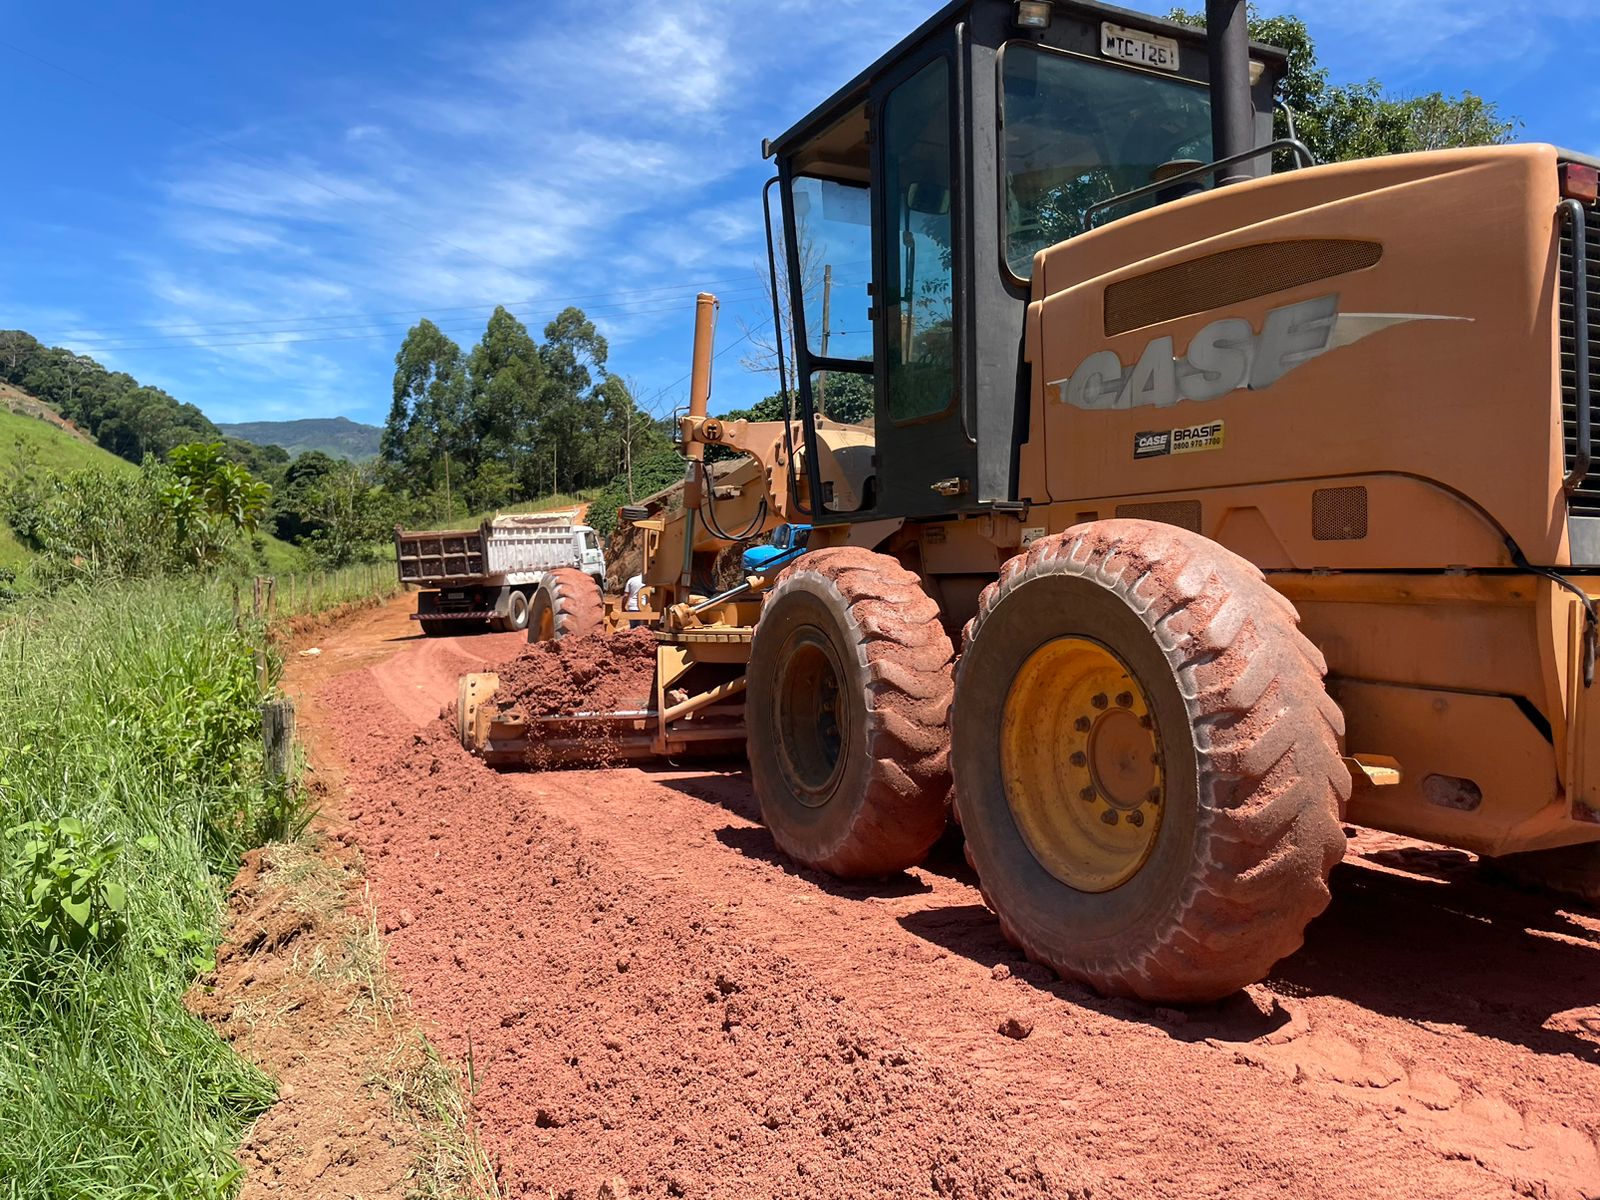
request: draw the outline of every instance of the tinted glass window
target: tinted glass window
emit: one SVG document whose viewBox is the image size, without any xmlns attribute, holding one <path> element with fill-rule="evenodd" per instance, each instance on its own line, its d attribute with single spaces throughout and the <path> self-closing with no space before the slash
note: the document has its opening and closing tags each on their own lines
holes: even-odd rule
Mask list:
<svg viewBox="0 0 1600 1200">
<path fill-rule="evenodd" d="M 871 238 L 869 188 L 863 186 L 800 176 L 792 182 L 792 199 L 798 245 L 791 269 L 799 271 L 808 348 L 813 355 L 870 362 L 872 358 L 872 333 L 868 313 L 868 285 L 871 275 Z"/>
<path fill-rule="evenodd" d="M 897 423 L 946 412 L 954 396 L 952 194 L 948 64 L 938 58 L 890 94 L 884 105 L 884 177 L 888 271 L 884 292 L 885 336 L 888 353 L 888 411 Z"/>
<path fill-rule="evenodd" d="M 1156 167 L 1179 160 L 1212 161 L 1209 99 L 1205 88 L 1173 78 L 1012 43 L 1003 55 L 1006 259 L 1014 273 L 1028 278 L 1034 253 L 1085 230 L 1085 210 L 1094 203 L 1152 182 Z M 1111 215 L 1124 215 L 1155 203 L 1154 197 L 1117 208 Z"/>
</svg>

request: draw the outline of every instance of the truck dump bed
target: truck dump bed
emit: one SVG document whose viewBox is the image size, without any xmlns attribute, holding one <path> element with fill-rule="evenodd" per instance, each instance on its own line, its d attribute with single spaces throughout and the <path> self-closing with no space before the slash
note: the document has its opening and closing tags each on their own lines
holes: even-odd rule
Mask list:
<svg viewBox="0 0 1600 1200">
<path fill-rule="evenodd" d="M 432 531 L 395 531 L 399 578 L 402 583 L 432 586 L 529 575 L 548 570 L 575 565 L 573 536 L 575 512 L 498 516 L 474 530 Z"/>
</svg>

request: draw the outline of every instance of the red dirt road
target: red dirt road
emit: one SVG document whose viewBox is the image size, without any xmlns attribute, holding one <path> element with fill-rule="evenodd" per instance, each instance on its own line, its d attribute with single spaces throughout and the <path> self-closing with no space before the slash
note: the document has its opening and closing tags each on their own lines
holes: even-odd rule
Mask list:
<svg viewBox="0 0 1600 1200">
<path fill-rule="evenodd" d="M 774 851 L 742 772 L 699 769 L 498 775 L 464 754 L 436 718 L 462 672 L 509 659 L 522 644 L 519 635 L 421 640 L 398 602 L 327 637 L 316 671 L 326 676 L 305 731 L 342 773 L 351 835 L 362 848 L 397 975 L 446 1052 L 472 1068 L 483 1135 L 511 1196 L 593 1198 L 603 1181 L 621 1175 L 635 1196 L 741 1197 L 1600 1197 L 1600 917 L 1484 880 L 1466 856 L 1363 832 L 1333 879 L 1334 904 L 1269 980 L 1217 1007 L 1181 1012 L 1101 999 L 1024 962 L 1003 943 L 957 851 L 882 885 L 847 885 L 793 868 Z"/>
</svg>

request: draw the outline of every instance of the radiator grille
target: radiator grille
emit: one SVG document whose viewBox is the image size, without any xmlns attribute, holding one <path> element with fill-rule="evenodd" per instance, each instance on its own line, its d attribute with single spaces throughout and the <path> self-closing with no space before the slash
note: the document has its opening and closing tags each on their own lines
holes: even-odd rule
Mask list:
<svg viewBox="0 0 1600 1200">
<path fill-rule="evenodd" d="M 1365 539 L 1368 531 L 1368 493 L 1364 486 L 1341 487 L 1316 489 L 1312 497 L 1312 529 L 1314 541 L 1343 541 Z"/>
<path fill-rule="evenodd" d="M 1574 233 L 1571 221 L 1560 221 L 1560 359 L 1565 470 L 1570 473 L 1574 465 L 1577 447 L 1577 395 L 1573 244 Z M 1588 207 L 1585 211 L 1584 232 L 1587 250 L 1588 324 L 1590 332 L 1589 350 L 1591 379 L 1600 385 L 1600 212 Z M 1570 512 L 1575 515 L 1600 516 L 1600 461 L 1589 476 L 1569 497 Z M 1591 393 L 1591 414 L 1595 408 Z"/>
<path fill-rule="evenodd" d="M 1173 525 L 1196 533 L 1200 532 L 1201 506 L 1198 500 L 1181 500 L 1117 505 L 1115 512 L 1115 517 L 1140 519 Z"/>
</svg>

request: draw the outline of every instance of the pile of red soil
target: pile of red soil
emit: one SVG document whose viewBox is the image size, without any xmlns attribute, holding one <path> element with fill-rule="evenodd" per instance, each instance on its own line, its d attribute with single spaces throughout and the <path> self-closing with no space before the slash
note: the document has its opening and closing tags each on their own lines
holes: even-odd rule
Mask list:
<svg viewBox="0 0 1600 1200">
<path fill-rule="evenodd" d="M 499 668 L 500 685 L 494 701 L 500 712 L 532 717 L 642 709 L 648 706 L 656 659 L 656 639 L 650 630 L 642 627 L 612 634 L 599 633 L 560 641 L 532 643 L 511 662 Z"/>
</svg>

